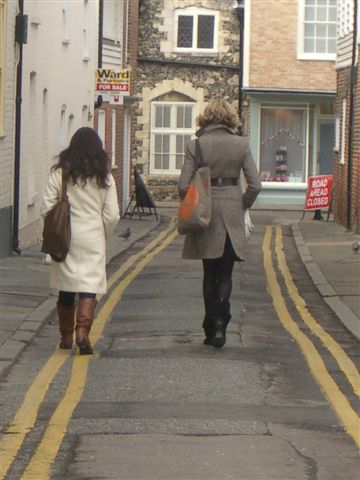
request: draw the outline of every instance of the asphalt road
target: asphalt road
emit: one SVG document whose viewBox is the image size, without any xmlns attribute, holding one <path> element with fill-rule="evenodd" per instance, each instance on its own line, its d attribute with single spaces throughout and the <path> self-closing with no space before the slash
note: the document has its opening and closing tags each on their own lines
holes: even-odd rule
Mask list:
<svg viewBox="0 0 360 480">
<path fill-rule="evenodd" d="M 164 237 L 152 250 L 151 243 L 161 231 L 157 231 L 110 264 L 109 277 L 119 274 L 111 290 L 99 303 L 97 325 L 94 334 L 96 355 L 86 358 L 77 356 L 75 347 L 70 355 L 56 350 L 57 332 L 56 320 L 46 325 L 20 358 L 2 388 L 2 426 L 12 421 L 3 438 L 13 442 L 14 459 L 8 471 L 7 480 L 20 478 L 150 480 L 358 480 L 360 464 L 356 442 L 358 424 L 351 424 L 360 415 L 352 368 L 359 367 L 358 345 L 325 304 L 312 285 L 294 246 L 289 226 L 276 230 L 261 223 L 260 215 L 257 229 L 250 243 L 248 261 L 235 267 L 233 282 L 232 315 L 226 346 L 220 350 L 202 344 L 202 331 L 201 262 L 180 260 L 182 237 Z M 289 274 L 306 306 L 291 289 L 281 268 L 281 251 L 284 251 Z M 29 407 L 22 413 L 24 395 L 44 366 L 49 365 L 29 397 Z M 119 271 L 127 261 L 130 267 L 126 272 Z M 315 329 L 307 321 L 309 316 L 316 322 Z"/>
</svg>

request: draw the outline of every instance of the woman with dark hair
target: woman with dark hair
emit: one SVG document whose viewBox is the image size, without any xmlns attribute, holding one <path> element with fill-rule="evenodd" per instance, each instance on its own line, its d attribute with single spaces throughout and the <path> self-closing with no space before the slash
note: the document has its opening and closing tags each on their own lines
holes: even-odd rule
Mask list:
<svg viewBox="0 0 360 480">
<path fill-rule="evenodd" d="M 96 131 L 88 127 L 83 127 L 75 132 L 68 147 L 60 153 L 57 163 L 52 167 L 41 210 L 43 217 L 55 205 L 61 195 L 62 175 L 67 183 L 67 193 L 70 205 L 71 229 L 71 241 L 69 251 L 64 262 L 52 262 L 51 268 L 50 287 L 59 290 L 57 307 L 61 338 L 59 347 L 63 349 L 72 349 L 74 326 L 76 331 L 76 342 L 79 348 L 80 354 L 92 354 L 93 350 L 89 338 L 89 334 L 94 318 L 96 303 L 96 294 L 106 293 L 106 235 L 112 232 L 119 219 L 119 209 L 115 182 L 113 177 L 108 171 L 109 160 Z M 76 293 L 78 297 L 75 327 Z"/>
<path fill-rule="evenodd" d="M 205 308 L 205 317 L 202 325 L 205 333 L 204 344 L 220 348 L 226 343 L 226 328 L 231 318 L 230 307 L 230 297 L 232 289 L 232 274 L 234 262 L 245 260 L 245 243 L 244 211 L 252 205 L 261 188 L 260 180 L 247 139 L 236 134 L 236 130 L 239 125 L 239 119 L 235 108 L 224 100 L 214 100 L 207 105 L 202 116 L 198 117 L 197 122 L 200 129 L 196 132 L 199 142 L 204 164 L 209 166 L 211 171 L 212 218 L 209 227 L 200 232 L 186 235 L 183 251 L 183 259 L 202 259 L 203 267 L 203 293 Z M 197 168 L 195 157 L 195 139 L 188 145 L 179 183 L 179 195 L 183 197 Z M 242 170 L 247 183 L 246 191 L 242 192 L 240 176 Z"/>
</svg>

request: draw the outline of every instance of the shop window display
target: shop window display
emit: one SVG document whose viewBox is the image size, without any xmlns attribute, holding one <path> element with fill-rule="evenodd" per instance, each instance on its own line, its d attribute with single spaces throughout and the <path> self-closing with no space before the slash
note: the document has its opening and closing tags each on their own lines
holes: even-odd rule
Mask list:
<svg viewBox="0 0 360 480">
<path fill-rule="evenodd" d="M 261 109 L 261 137 L 260 160 L 260 168 L 261 180 L 264 182 L 284 182 L 301 183 L 305 182 L 306 166 L 306 124 L 307 112 L 305 109 L 275 108 L 268 108 L 266 107 Z"/>
</svg>

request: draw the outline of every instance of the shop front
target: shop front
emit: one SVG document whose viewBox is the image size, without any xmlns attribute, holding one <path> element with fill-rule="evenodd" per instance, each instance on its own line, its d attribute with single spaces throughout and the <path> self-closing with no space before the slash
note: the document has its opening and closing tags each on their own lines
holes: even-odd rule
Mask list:
<svg viewBox="0 0 360 480">
<path fill-rule="evenodd" d="M 335 93 L 321 94 L 317 93 L 305 94 L 289 94 L 285 95 L 278 92 L 272 94 L 252 91 L 247 93 L 248 105 L 250 120 L 250 142 L 253 154 L 258 167 L 262 182 L 263 189 L 256 202 L 262 205 L 304 205 L 308 177 L 321 174 L 332 174 L 333 152 L 335 141 L 335 124 L 334 105 Z"/>
</svg>

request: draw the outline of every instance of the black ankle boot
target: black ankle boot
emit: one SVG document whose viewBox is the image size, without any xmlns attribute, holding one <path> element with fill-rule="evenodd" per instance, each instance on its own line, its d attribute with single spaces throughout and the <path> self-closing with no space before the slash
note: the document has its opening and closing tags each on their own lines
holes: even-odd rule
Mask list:
<svg viewBox="0 0 360 480">
<path fill-rule="evenodd" d="M 211 345 L 213 344 L 213 340 L 215 336 L 215 327 L 214 320 L 210 315 L 206 314 L 205 315 L 202 326 L 204 330 L 205 336 L 205 338 L 203 342 L 204 345 Z"/>
<path fill-rule="evenodd" d="M 225 345 L 226 341 L 226 329 L 229 322 L 231 318 L 230 309 L 230 301 L 222 299 L 216 306 L 215 329 L 215 335 L 213 339 L 212 344 L 215 348 L 221 348 Z"/>
</svg>

